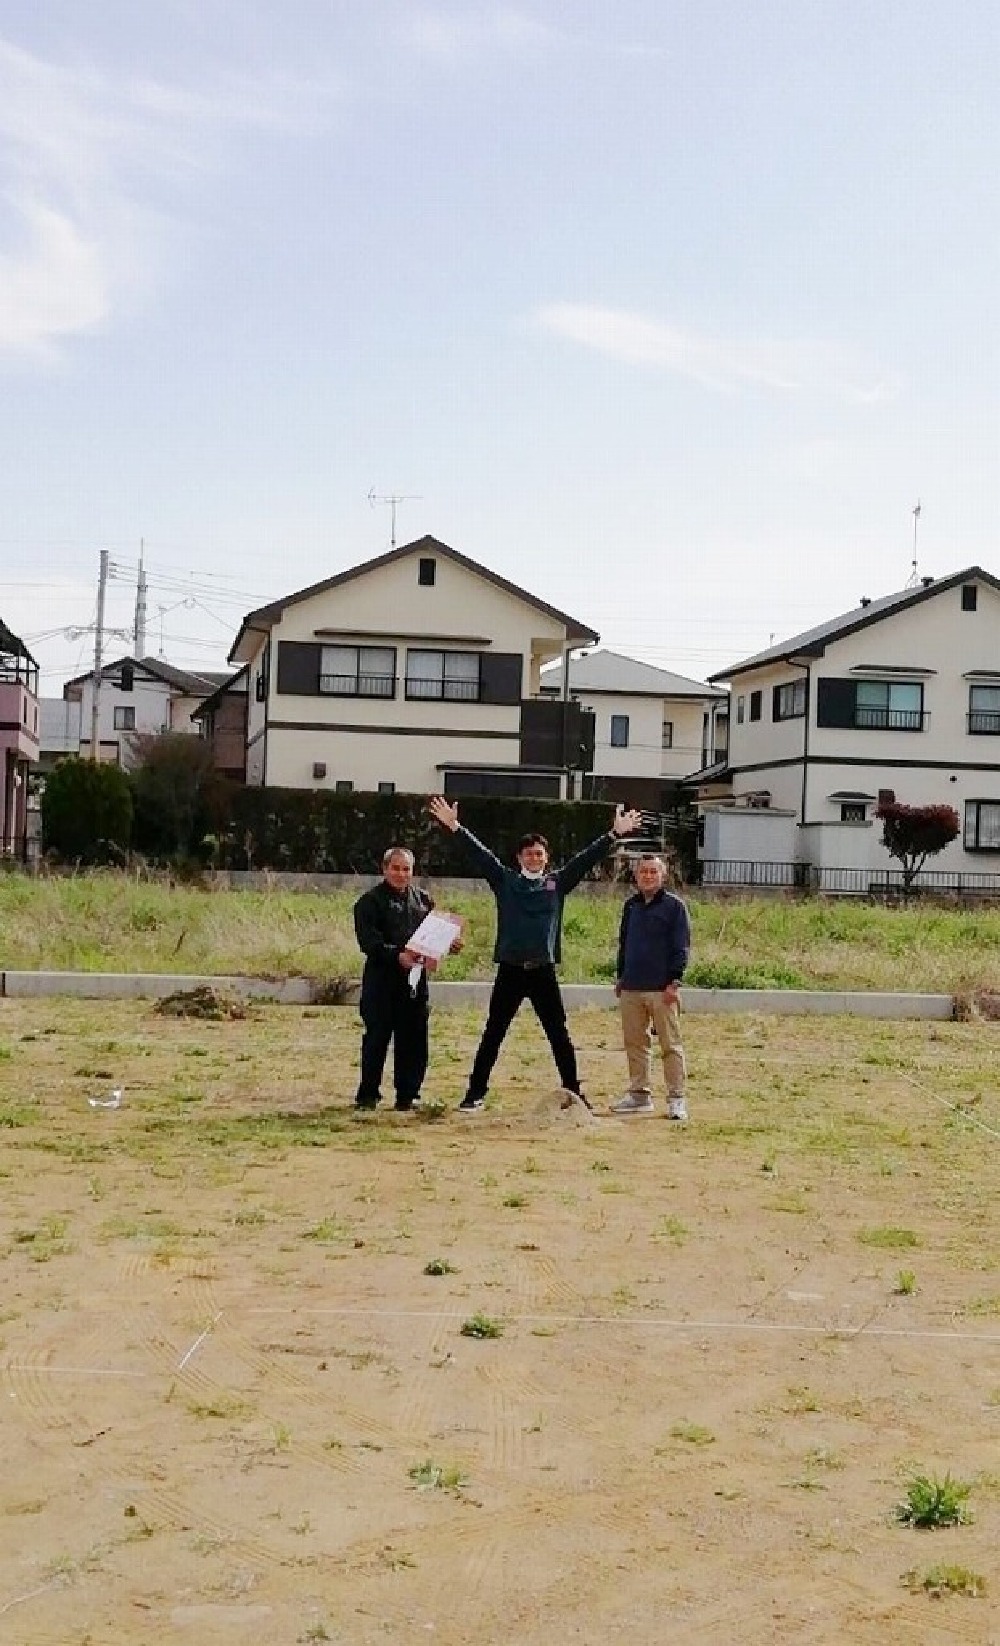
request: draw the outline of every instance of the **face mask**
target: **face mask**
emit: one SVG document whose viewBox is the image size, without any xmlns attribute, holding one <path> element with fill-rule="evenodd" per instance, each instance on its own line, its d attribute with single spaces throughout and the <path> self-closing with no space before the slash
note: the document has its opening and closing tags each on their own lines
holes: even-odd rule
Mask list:
<svg viewBox="0 0 1000 1646">
<path fill-rule="evenodd" d="M 520 872 L 523 876 L 531 881 L 539 881 L 543 879 L 547 870 L 532 870 L 522 867 Z"/>
</svg>

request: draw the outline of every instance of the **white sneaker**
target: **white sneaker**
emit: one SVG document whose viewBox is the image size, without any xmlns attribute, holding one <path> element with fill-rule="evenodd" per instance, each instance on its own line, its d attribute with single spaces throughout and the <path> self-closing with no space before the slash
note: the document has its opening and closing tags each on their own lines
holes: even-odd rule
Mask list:
<svg viewBox="0 0 1000 1646">
<path fill-rule="evenodd" d="M 624 1116 L 643 1114 L 651 1114 L 655 1112 L 655 1105 L 652 1097 L 649 1093 L 637 1092 L 629 1092 L 611 1106 L 611 1113 Z"/>
<path fill-rule="evenodd" d="M 667 1106 L 667 1118 L 673 1121 L 686 1122 L 689 1118 L 685 1100 L 682 1096 L 675 1096 L 668 1099 Z"/>
</svg>

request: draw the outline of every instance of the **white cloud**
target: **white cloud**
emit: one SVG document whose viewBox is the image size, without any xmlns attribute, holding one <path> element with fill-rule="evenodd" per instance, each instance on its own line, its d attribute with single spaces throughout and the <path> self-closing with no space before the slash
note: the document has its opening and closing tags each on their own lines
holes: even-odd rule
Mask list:
<svg viewBox="0 0 1000 1646">
<path fill-rule="evenodd" d="M 0 39 L 0 354 L 52 356 L 67 339 L 110 322 L 119 308 L 148 286 L 164 241 L 170 213 L 151 203 L 180 178 L 182 186 L 220 161 L 206 141 L 206 127 L 219 133 L 236 128 L 300 129 L 315 117 L 326 95 L 321 86 L 297 86 L 275 79 L 262 84 L 229 76 L 206 88 L 167 85 L 154 80 L 117 80 L 88 64 L 61 65 L 48 62 Z"/>
<path fill-rule="evenodd" d="M 747 340 L 712 337 L 681 329 L 638 313 L 582 304 L 562 303 L 541 307 L 535 318 L 545 330 L 629 364 L 668 371 L 718 393 L 732 393 L 747 385 L 782 394 L 821 392 L 842 400 L 867 404 L 893 397 L 898 387 L 850 350 L 826 343 L 759 339 Z"/>
</svg>

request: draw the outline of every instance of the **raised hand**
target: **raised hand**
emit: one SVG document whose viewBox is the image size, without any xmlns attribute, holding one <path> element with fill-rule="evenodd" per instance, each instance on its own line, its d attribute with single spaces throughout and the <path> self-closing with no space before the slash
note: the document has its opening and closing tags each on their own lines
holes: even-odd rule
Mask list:
<svg viewBox="0 0 1000 1646">
<path fill-rule="evenodd" d="M 452 832 L 459 828 L 458 803 L 449 803 L 443 796 L 432 796 L 428 803 L 428 809 L 430 813 L 439 824 Z"/>
<path fill-rule="evenodd" d="M 612 826 L 613 833 L 620 836 L 638 832 L 642 829 L 642 815 L 640 811 L 634 809 L 626 811 L 623 805 L 619 803 L 616 808 L 615 816 Z"/>
</svg>

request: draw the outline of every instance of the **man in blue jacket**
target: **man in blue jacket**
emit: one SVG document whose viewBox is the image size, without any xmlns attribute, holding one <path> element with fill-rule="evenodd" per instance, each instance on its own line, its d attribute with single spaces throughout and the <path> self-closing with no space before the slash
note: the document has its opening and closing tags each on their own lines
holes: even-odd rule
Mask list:
<svg viewBox="0 0 1000 1646">
<path fill-rule="evenodd" d="M 524 999 L 530 1000 L 551 1047 L 564 1091 L 581 1096 L 575 1049 L 570 1038 L 555 968 L 559 961 L 563 899 L 610 850 L 619 837 L 641 829 L 641 813 L 617 807 L 612 829 L 575 855 L 560 871 L 549 868 L 548 844 L 542 834 L 526 834 L 518 844 L 516 869 L 506 867 L 485 845 L 459 823 L 458 806 L 437 795 L 429 801 L 429 810 L 438 823 L 457 835 L 493 890 L 497 906 L 497 933 L 493 959 L 498 964 L 487 1019 L 460 1108 L 466 1112 L 483 1109 L 489 1081 L 508 1029 Z"/>
<path fill-rule="evenodd" d="M 682 1122 L 688 1119 L 685 1097 L 686 1068 L 680 1030 L 679 986 L 690 954 L 690 919 L 684 902 L 665 888 L 666 869 L 660 858 L 646 854 L 639 858 L 634 872 L 638 891 L 624 903 L 620 927 L 615 991 L 618 995 L 629 1075 L 629 1092 L 613 1105 L 613 1112 L 620 1115 L 653 1114 L 651 1034 L 655 1030 L 662 1056 L 666 1085 L 668 1118 Z"/>
</svg>

